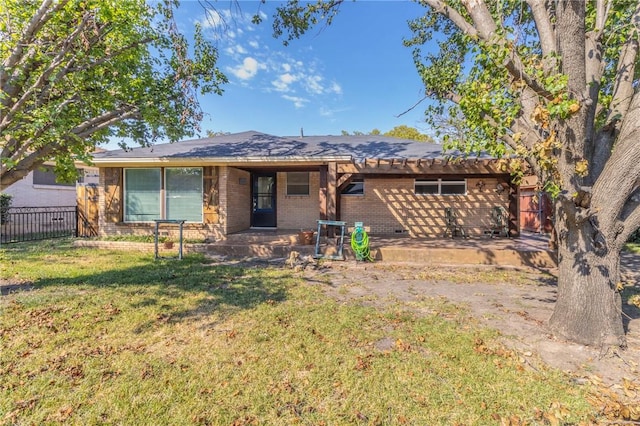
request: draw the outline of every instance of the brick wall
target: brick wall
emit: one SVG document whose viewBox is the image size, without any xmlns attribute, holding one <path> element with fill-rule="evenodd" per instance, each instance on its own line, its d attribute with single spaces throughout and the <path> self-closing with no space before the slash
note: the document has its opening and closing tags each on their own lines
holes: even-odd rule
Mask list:
<svg viewBox="0 0 640 426">
<path fill-rule="evenodd" d="M 220 167 L 220 218 L 225 234 L 242 231 L 250 228 L 251 218 L 251 184 L 250 173 L 242 170 L 231 167 Z"/>
<path fill-rule="evenodd" d="M 414 190 L 414 178 L 365 178 L 365 196 L 341 196 L 341 220 L 347 221 L 350 230 L 356 221 L 362 222 L 370 233 L 379 235 L 404 233 L 414 237 L 431 237 L 442 236 L 446 228 L 444 213 L 446 207 L 454 208 L 462 224 L 469 235 L 480 235 L 489 227 L 491 210 L 495 206 L 502 206 L 508 210 L 508 190 L 499 195 L 494 189 L 499 181 L 495 178 L 467 178 L 467 195 L 462 196 L 434 195 L 415 195 Z M 475 185 L 481 180 L 484 184 L 483 189 Z"/>
<path fill-rule="evenodd" d="M 316 229 L 316 222 L 319 218 L 319 182 L 320 172 L 309 172 L 309 195 L 287 195 L 287 173 L 277 173 L 277 227 L 280 229 Z"/>
</svg>

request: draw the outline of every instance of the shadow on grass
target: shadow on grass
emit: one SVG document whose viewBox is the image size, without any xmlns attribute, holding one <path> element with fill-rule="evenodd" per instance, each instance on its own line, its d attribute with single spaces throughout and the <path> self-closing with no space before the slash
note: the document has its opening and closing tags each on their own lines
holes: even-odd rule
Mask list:
<svg viewBox="0 0 640 426">
<path fill-rule="evenodd" d="M 223 265 L 215 263 L 201 255 L 188 255 L 182 260 L 155 260 L 148 254 L 124 254 L 120 252 L 79 250 L 71 247 L 58 247 L 54 250 L 50 250 L 41 244 L 33 250 L 17 247 L 11 250 L 8 257 L 19 257 L 20 261 L 57 263 L 57 269 L 49 273 L 47 277 L 29 280 L 30 291 L 48 288 L 76 287 L 114 290 L 125 297 L 132 309 L 154 308 L 160 318 L 153 318 L 153 321 L 176 322 L 213 313 L 223 317 L 243 309 L 250 309 L 260 304 L 285 301 L 291 285 L 291 275 L 287 271 L 238 265 Z M 60 265 L 69 264 L 69 271 L 60 270 Z"/>
</svg>

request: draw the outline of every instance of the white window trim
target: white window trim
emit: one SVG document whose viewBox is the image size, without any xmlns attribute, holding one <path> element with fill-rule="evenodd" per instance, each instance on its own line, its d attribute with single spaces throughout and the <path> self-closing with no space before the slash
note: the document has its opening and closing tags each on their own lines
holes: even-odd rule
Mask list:
<svg viewBox="0 0 640 426">
<path fill-rule="evenodd" d="M 443 181 L 442 177 L 437 179 L 414 179 L 414 194 L 418 196 L 466 196 L 468 189 L 467 183 L 467 179 L 451 180 L 445 179 L 445 184 L 464 184 L 464 193 L 458 194 L 442 193 L 442 185 Z M 437 186 L 437 193 L 426 193 L 424 194 L 416 192 L 416 188 L 421 185 L 428 186 Z"/>
</svg>

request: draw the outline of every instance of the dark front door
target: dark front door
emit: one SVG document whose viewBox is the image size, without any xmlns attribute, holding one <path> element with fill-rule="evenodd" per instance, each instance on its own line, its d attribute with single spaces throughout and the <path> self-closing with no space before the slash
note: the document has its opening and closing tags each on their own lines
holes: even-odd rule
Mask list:
<svg viewBox="0 0 640 426">
<path fill-rule="evenodd" d="M 251 226 L 256 227 L 276 227 L 276 173 L 252 173 L 252 211 Z"/>
</svg>

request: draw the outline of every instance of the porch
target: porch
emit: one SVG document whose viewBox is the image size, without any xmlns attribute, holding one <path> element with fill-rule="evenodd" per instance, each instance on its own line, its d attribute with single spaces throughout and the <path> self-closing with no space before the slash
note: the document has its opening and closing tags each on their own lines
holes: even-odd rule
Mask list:
<svg viewBox="0 0 640 426">
<path fill-rule="evenodd" d="M 523 232 L 519 238 L 491 238 L 484 236 L 473 238 L 412 238 L 403 235 L 369 236 L 369 245 L 372 257 L 377 261 L 388 262 L 416 262 L 435 265 L 474 265 L 478 264 L 503 266 L 539 268 L 552 268 L 557 266 L 557 255 L 548 249 L 548 236 L 534 233 Z M 225 240 L 207 244 L 200 248 L 209 254 L 236 257 L 247 257 L 279 258 L 288 257 L 291 251 L 297 251 L 301 256 L 314 255 L 315 245 L 303 245 L 299 242 L 297 230 L 248 230 L 228 235 Z M 331 254 L 335 254 L 337 237 L 328 238 L 321 237 L 321 252 L 328 249 Z M 345 233 L 343 249 L 346 260 L 354 260 L 355 256 L 350 246 L 350 234 Z"/>
</svg>

